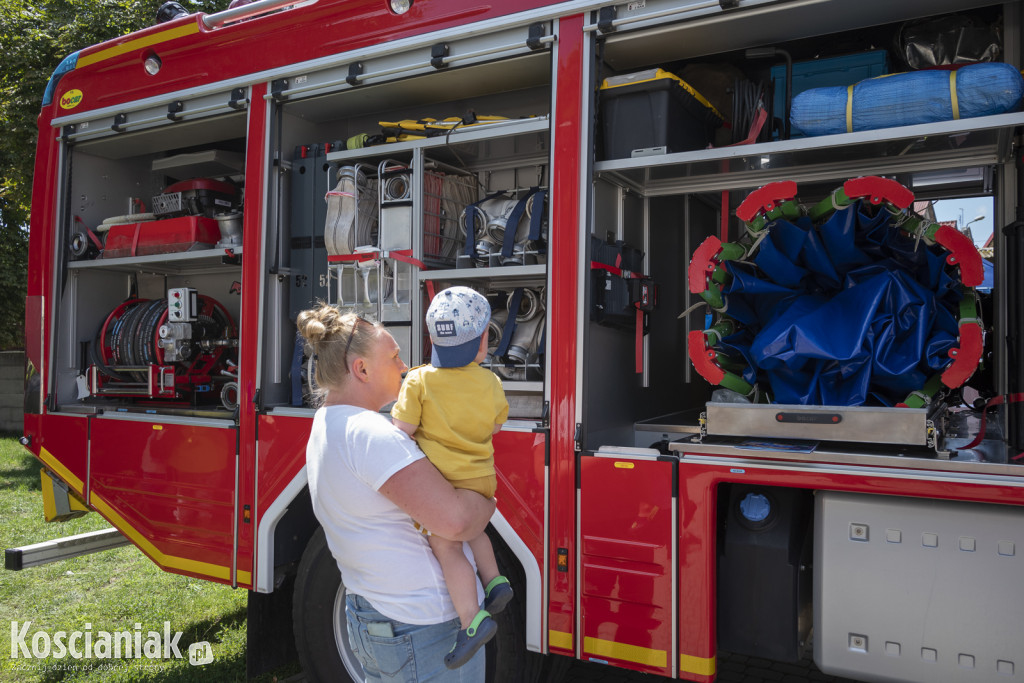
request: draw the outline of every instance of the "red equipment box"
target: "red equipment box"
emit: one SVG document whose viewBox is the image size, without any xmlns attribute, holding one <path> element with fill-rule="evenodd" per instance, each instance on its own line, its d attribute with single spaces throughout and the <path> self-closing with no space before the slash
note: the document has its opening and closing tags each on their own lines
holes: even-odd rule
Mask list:
<svg viewBox="0 0 1024 683">
<path fill-rule="evenodd" d="M 221 236 L 218 223 L 215 219 L 196 216 L 184 216 L 160 220 L 111 226 L 107 234 L 104 248 L 101 258 L 115 258 L 170 253 L 211 248 L 219 241 Z"/>
</svg>

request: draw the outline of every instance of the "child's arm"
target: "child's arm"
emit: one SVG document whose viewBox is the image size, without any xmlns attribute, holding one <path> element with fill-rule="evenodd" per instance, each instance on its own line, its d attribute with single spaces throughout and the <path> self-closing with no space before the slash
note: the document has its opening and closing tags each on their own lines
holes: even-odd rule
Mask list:
<svg viewBox="0 0 1024 683">
<path fill-rule="evenodd" d="M 421 421 L 421 387 L 418 369 L 414 368 L 407 375 L 400 389 L 398 399 L 392 408 L 391 413 L 393 424 L 412 438 Z"/>
<path fill-rule="evenodd" d="M 396 426 L 411 437 L 413 436 L 418 426 L 398 419 L 393 417 L 392 420 L 394 425 Z M 500 428 L 500 425 L 497 427 Z"/>
</svg>

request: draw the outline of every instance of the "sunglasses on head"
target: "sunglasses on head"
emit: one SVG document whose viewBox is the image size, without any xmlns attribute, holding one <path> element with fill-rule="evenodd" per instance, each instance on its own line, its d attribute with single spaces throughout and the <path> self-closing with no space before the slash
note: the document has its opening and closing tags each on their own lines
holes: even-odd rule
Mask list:
<svg viewBox="0 0 1024 683">
<path fill-rule="evenodd" d="M 351 346 L 356 330 L 360 323 L 365 323 L 370 325 L 374 325 L 371 321 L 367 320 L 361 316 L 356 316 L 356 320 L 351 329 L 343 352 L 343 362 L 346 369 L 348 368 L 347 355 Z"/>
</svg>

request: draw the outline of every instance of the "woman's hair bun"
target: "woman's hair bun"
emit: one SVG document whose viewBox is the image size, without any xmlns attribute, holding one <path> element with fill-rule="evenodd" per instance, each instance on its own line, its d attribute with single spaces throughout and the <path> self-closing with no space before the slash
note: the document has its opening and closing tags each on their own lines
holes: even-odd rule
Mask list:
<svg viewBox="0 0 1024 683">
<path fill-rule="evenodd" d="M 337 309 L 327 304 L 322 304 L 316 308 L 302 311 L 297 317 L 296 324 L 300 335 L 310 343 L 316 343 L 324 340 L 331 333 L 331 328 L 336 326 L 339 318 Z"/>
</svg>

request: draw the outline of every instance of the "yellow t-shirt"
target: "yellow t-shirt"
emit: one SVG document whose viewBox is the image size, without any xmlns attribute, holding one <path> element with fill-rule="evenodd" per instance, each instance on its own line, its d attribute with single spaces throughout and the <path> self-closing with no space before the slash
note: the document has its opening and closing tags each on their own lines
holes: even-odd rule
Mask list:
<svg viewBox="0 0 1024 683">
<path fill-rule="evenodd" d="M 436 368 L 430 365 L 419 366 L 409 371 L 402 386 L 399 397 L 391 412 L 393 418 L 418 426 L 414 438 L 427 457 L 449 481 L 494 475 L 492 433 L 495 425 L 503 423 L 508 417 L 509 407 L 499 379 L 495 374 L 475 363 L 458 368 Z"/>
</svg>

